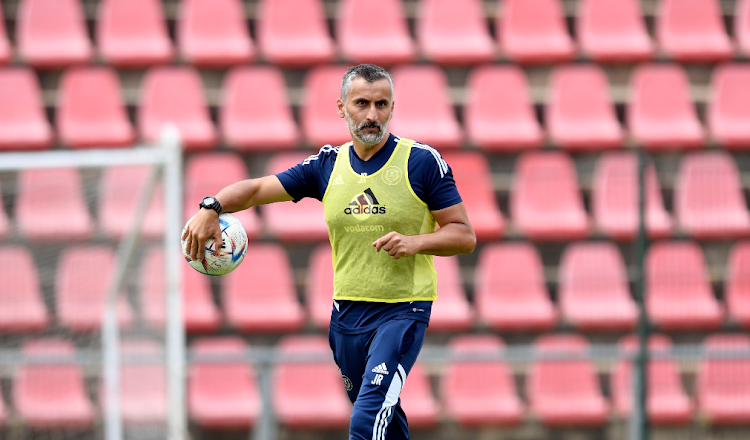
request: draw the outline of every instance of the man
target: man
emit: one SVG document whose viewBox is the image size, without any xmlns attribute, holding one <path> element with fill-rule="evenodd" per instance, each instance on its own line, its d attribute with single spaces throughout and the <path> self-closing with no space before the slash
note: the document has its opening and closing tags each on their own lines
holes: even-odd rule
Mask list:
<svg viewBox="0 0 750 440">
<path fill-rule="evenodd" d="M 394 108 L 392 79 L 389 73 L 378 66 L 363 64 L 349 69 L 343 77 L 340 97 L 337 102 L 339 116 L 345 119 L 353 141 L 339 147 L 325 146 L 319 152 L 292 168 L 276 175 L 238 182 L 223 189 L 214 197 L 207 197 L 183 235 L 192 258 L 203 259 L 206 238 L 221 242 L 218 212 L 234 212 L 257 205 L 313 197 L 323 202 L 333 252 L 334 292 L 329 339 L 335 360 L 341 370 L 346 390 L 354 405 L 350 427 L 350 439 L 409 439 L 408 425 L 399 400 L 400 390 L 421 349 L 430 315 L 432 301 L 436 299 L 436 277 L 432 257 L 473 252 L 476 238 L 448 166 L 437 151 L 428 146 L 389 134 L 386 129 Z"/>
</svg>

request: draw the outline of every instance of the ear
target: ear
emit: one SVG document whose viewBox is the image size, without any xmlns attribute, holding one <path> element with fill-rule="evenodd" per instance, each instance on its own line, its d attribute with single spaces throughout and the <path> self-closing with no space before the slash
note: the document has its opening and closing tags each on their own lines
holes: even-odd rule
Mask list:
<svg viewBox="0 0 750 440">
<path fill-rule="evenodd" d="M 340 118 L 344 118 L 345 116 L 344 108 L 345 104 L 345 102 L 340 98 L 338 99 L 337 100 L 337 104 L 338 114 Z"/>
</svg>

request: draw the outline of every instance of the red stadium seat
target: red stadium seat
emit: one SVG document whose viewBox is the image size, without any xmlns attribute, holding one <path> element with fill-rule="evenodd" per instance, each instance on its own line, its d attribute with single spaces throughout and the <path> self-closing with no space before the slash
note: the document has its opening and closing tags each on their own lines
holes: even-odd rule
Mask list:
<svg viewBox="0 0 750 440">
<path fill-rule="evenodd" d="M 714 62 L 729 59 L 732 55 L 733 49 L 725 28 L 719 0 L 695 0 L 691 1 L 677 0 L 660 0 L 659 12 L 656 16 L 655 27 L 656 38 L 662 51 L 669 57 L 679 62 Z"/>
<path fill-rule="evenodd" d="M 7 64 L 12 60 L 13 56 L 13 49 L 10 43 L 6 30 L 4 15 L 0 10 L 0 64 Z M 0 402 L 2 402 L 1 398 Z"/>
<path fill-rule="evenodd" d="M 231 148 L 245 152 L 291 149 L 297 146 L 299 138 L 299 132 L 295 124 L 287 96 L 286 86 L 282 72 L 277 68 L 265 66 L 239 67 L 228 72 L 224 81 L 222 106 L 219 111 L 219 126 L 225 141 Z M 257 105 L 260 101 L 264 105 Z"/>
<path fill-rule="evenodd" d="M 705 261 L 700 247 L 694 242 L 659 242 L 650 247 L 645 259 L 646 299 L 646 310 L 651 321 L 661 330 L 667 331 L 686 330 L 715 330 L 722 324 L 723 311 L 712 291 Z"/>
<path fill-rule="evenodd" d="M 684 149 L 702 147 L 705 139 L 704 131 L 697 116 L 695 107 L 691 99 L 689 80 L 683 67 L 669 64 L 655 64 L 636 67 L 631 78 L 630 91 L 631 97 L 626 109 L 626 120 L 633 139 L 647 149 L 653 151 L 678 148 Z"/>
<path fill-rule="evenodd" d="M 491 65 L 474 68 L 470 73 L 467 81 L 468 97 L 464 109 L 465 123 L 469 140 L 482 150 L 489 152 L 507 152 L 540 147 L 543 140 L 543 134 L 539 123 L 536 118 L 530 97 L 528 83 L 523 70 L 514 65 Z"/>
<path fill-rule="evenodd" d="M 750 329 L 750 242 L 745 241 L 733 245 L 728 261 L 726 279 L 724 286 L 728 312 L 730 318 L 738 322 L 743 329 Z"/>
<path fill-rule="evenodd" d="M 129 233 L 134 223 L 141 198 L 146 188 L 150 173 L 157 172 L 147 165 L 137 165 L 133 166 L 124 166 L 108 167 L 103 170 L 100 182 L 98 211 L 98 217 L 102 229 L 107 236 L 117 239 L 121 239 Z M 164 205 L 163 188 L 161 184 L 157 183 L 154 188 L 139 231 L 140 236 L 155 238 L 163 236 L 164 232 Z"/>
<path fill-rule="evenodd" d="M 215 147 L 217 140 L 217 134 L 210 117 L 203 93 L 203 87 L 200 75 L 197 71 L 187 67 L 158 67 L 146 72 L 141 87 L 141 102 L 137 117 L 139 129 L 142 137 L 146 142 L 156 142 L 159 138 L 164 125 L 170 123 L 175 125 L 179 131 L 182 144 L 186 150 L 203 150 Z"/>
<path fill-rule="evenodd" d="M 432 428 L 438 425 L 438 420 L 440 409 L 437 401 L 433 395 L 428 375 L 423 365 L 418 360 L 413 366 L 409 373 L 400 395 L 401 405 L 404 411 L 408 416 L 408 423 L 410 428 L 415 429 L 423 429 Z"/>
<path fill-rule="evenodd" d="M 746 204 L 738 168 L 730 154 L 723 151 L 711 151 L 690 154 L 683 157 L 675 184 L 674 197 L 674 210 L 678 227 L 697 239 L 716 239 L 733 238 L 750 234 L 750 213 Z"/>
<path fill-rule="evenodd" d="M 562 152 L 529 152 L 520 156 L 515 165 L 514 182 L 510 197 L 510 211 L 512 219 L 522 234 L 532 240 L 567 241 L 587 237 L 590 227 L 590 221 L 584 209 L 582 197 L 579 189 L 575 166 L 571 158 Z"/>
<path fill-rule="evenodd" d="M 49 323 L 49 316 L 43 300 L 38 271 L 29 249 L 18 246 L 7 245 L 0 248 L 0 289 L 3 293 L 0 297 L 0 332 L 24 332 L 39 331 L 45 329 Z"/>
<path fill-rule="evenodd" d="M 738 358 L 729 357 L 724 359 L 720 356 L 722 352 L 741 351 L 747 353 L 750 349 L 750 337 L 746 334 L 729 334 L 708 336 L 704 341 L 704 347 L 708 356 L 699 366 L 696 383 L 699 414 L 700 418 L 713 425 L 738 425 L 747 426 L 750 422 L 750 361 L 746 357 Z"/>
<path fill-rule="evenodd" d="M 534 344 L 536 352 L 543 356 L 562 356 L 560 359 L 543 359 L 534 361 L 527 376 L 527 394 L 531 411 L 546 425 L 551 427 L 586 426 L 602 426 L 606 423 L 609 406 L 602 393 L 593 362 L 584 356 L 589 344 L 583 336 L 572 335 L 548 335 L 538 338 Z M 564 356 L 571 356 L 567 360 Z"/>
<path fill-rule="evenodd" d="M 348 68 L 344 66 L 332 65 L 326 65 L 309 68 L 304 80 L 304 98 L 300 113 L 300 122 L 307 145 L 317 150 L 327 144 L 337 146 L 351 141 L 351 136 L 344 119 L 338 116 L 336 101 L 340 95 L 342 78 Z"/>
<path fill-rule="evenodd" d="M 578 14 L 576 20 L 577 39 L 583 54 L 597 62 L 604 63 L 612 62 L 623 63 L 629 63 L 648 60 L 653 56 L 654 48 L 649 36 L 642 14 L 639 0 L 584 0 L 578 3 Z"/>
<path fill-rule="evenodd" d="M 57 429 L 84 429 L 92 427 L 94 419 L 94 410 L 85 386 L 82 367 L 65 359 L 58 361 L 25 364 L 21 366 L 13 380 L 13 405 L 23 423 L 34 429 L 52 430 Z M 22 349 L 24 356 L 32 359 L 36 357 L 56 357 L 65 358 L 74 356 L 74 345 L 66 340 L 49 338 L 33 340 L 24 343 Z"/>
<path fill-rule="evenodd" d="M 165 64 L 172 60 L 174 53 L 173 45 L 169 37 L 161 1 L 157 0 L 104 0 L 99 3 L 97 22 L 96 37 L 99 51 L 103 60 L 118 67 L 140 67 L 155 64 Z"/>
<path fill-rule="evenodd" d="M 310 320 L 315 326 L 321 329 L 327 330 L 330 324 L 332 311 L 333 281 L 332 252 L 330 244 L 325 243 L 317 246 L 311 255 L 308 267 L 307 280 L 305 295 L 305 302 Z"/>
<path fill-rule="evenodd" d="M 188 62 L 199 66 L 210 67 L 220 67 L 251 62 L 255 54 L 255 49 L 246 25 L 244 8 L 242 0 L 186 0 L 181 3 L 180 17 L 177 23 L 177 40 L 182 58 Z"/>
<path fill-rule="evenodd" d="M 399 102 L 393 114 L 393 118 L 389 126 L 390 131 L 399 136 L 414 139 L 418 142 L 429 145 L 439 150 L 448 149 L 455 149 L 461 146 L 463 134 L 455 115 L 450 99 L 446 74 L 436 65 L 419 65 L 417 66 L 402 66 L 394 68 L 392 72 L 395 90 L 394 102 Z"/>
<path fill-rule="evenodd" d="M 505 55 L 513 61 L 520 63 L 554 63 L 571 60 L 575 52 L 573 41 L 567 30 L 561 4 L 558 0 L 504 0 L 498 2 L 498 9 L 496 26 L 498 39 Z"/>
<path fill-rule="evenodd" d="M 638 310 L 630 294 L 625 264 L 616 245 L 610 242 L 580 242 L 569 244 L 564 250 L 560 264 L 558 298 L 563 319 L 570 323 L 579 331 L 622 331 L 634 329 L 638 319 Z"/>
<path fill-rule="evenodd" d="M 196 360 L 190 364 L 188 375 L 187 392 L 187 405 L 190 418 L 204 429 L 247 429 L 255 424 L 261 413 L 261 397 L 252 364 L 239 360 L 228 360 L 224 362 L 211 362 L 211 358 L 230 356 L 242 356 L 247 348 L 243 340 L 235 335 L 221 338 L 207 338 L 196 340 L 191 346 L 191 354 L 195 356 L 206 356 L 206 361 Z"/>
<path fill-rule="evenodd" d="M 623 132 L 618 121 L 610 96 L 608 80 L 603 69 L 595 65 L 564 65 L 556 68 L 552 71 L 545 114 L 547 130 L 552 141 L 568 151 L 594 151 L 619 148 L 623 140 Z"/>
<path fill-rule="evenodd" d="M 717 67 L 712 73 L 710 89 L 712 96 L 707 105 L 706 114 L 707 124 L 713 138 L 723 147 L 729 149 L 746 150 L 750 149 L 750 128 L 747 123 L 750 118 L 750 67 L 745 64 L 730 64 Z"/>
<path fill-rule="evenodd" d="M 87 33 L 84 12 L 80 0 L 24 0 L 20 2 L 16 24 L 16 42 L 20 58 L 26 63 L 36 68 L 58 68 L 73 64 L 85 64 L 90 60 L 93 54 L 93 49 Z"/>
<path fill-rule="evenodd" d="M 557 323 L 558 315 L 547 291 L 541 258 L 538 252 L 530 243 L 517 243 L 489 244 L 482 248 L 476 268 L 475 281 L 475 306 L 481 321 L 497 331 L 543 331 L 552 329 Z"/>
<path fill-rule="evenodd" d="M 401 0 L 343 0 L 339 4 L 336 33 L 342 56 L 353 63 L 373 63 L 381 65 L 390 65 L 410 62 L 414 60 L 416 53 L 415 45 L 411 39 L 406 20 L 403 13 Z M 371 23 L 378 23 L 377 33 L 372 31 Z"/>
<path fill-rule="evenodd" d="M 297 298 L 291 265 L 284 249 L 277 243 L 249 245 L 243 263 L 230 274 L 226 275 L 222 288 L 222 300 L 227 323 L 244 332 L 291 332 L 300 330 L 304 323 L 304 312 Z"/>
<path fill-rule="evenodd" d="M 0 150 L 36 150 L 49 148 L 52 143 L 52 130 L 46 117 L 39 82 L 34 72 L 30 69 L 22 67 L 0 68 Z"/>
<path fill-rule="evenodd" d="M 434 263 L 437 273 L 437 290 L 438 300 L 433 303 L 428 331 L 437 331 L 460 332 L 469 330 L 473 323 L 474 311 L 468 301 L 461 274 L 458 258 L 454 257 L 434 257 Z"/>
<path fill-rule="evenodd" d="M 420 7 L 420 13 L 417 23 L 417 37 L 422 52 L 427 59 L 434 63 L 446 65 L 462 65 L 492 62 L 496 52 L 495 44 L 490 35 L 488 25 L 485 19 L 482 0 L 421 0 Z"/>
<path fill-rule="evenodd" d="M 280 423 L 287 427 L 295 429 L 342 429 L 348 427 L 351 413 L 351 405 L 343 388 L 340 374 L 333 360 L 328 342 L 325 337 L 316 335 L 296 335 L 284 338 L 277 346 L 280 355 L 304 359 L 300 360 L 282 361 L 276 365 L 273 384 L 273 399 L 274 409 Z M 315 359 L 304 360 L 305 356 Z"/>
<path fill-rule="evenodd" d="M 18 182 L 19 187 L 16 203 L 16 222 L 19 232 L 29 240 L 50 240 L 54 241 L 89 238 L 93 231 L 93 223 L 84 199 L 83 189 L 78 170 L 71 168 L 59 168 L 57 169 L 33 169 L 20 171 Z"/>
<path fill-rule="evenodd" d="M 734 16 L 734 31 L 740 53 L 744 54 L 746 56 L 750 55 L 750 1 L 746 0 L 739 0 L 736 4 L 736 8 Z"/>
<path fill-rule="evenodd" d="M 507 362 L 500 360 L 459 359 L 449 362 L 441 379 L 442 401 L 449 417 L 461 425 L 467 427 L 488 426 L 514 426 L 521 423 L 523 415 L 523 406 L 517 394 L 512 372 Z M 496 335 L 466 335 L 453 338 L 449 344 L 451 356 L 496 356 L 504 350 L 505 343 Z"/>
<path fill-rule="evenodd" d="M 335 53 L 334 43 L 328 32 L 328 26 L 322 0 L 261 0 L 259 3 L 258 40 L 261 51 L 265 59 L 274 65 L 299 66 L 327 63 L 333 61 Z"/>
<path fill-rule="evenodd" d="M 158 343 L 148 340 L 128 340 L 121 343 L 120 354 L 122 363 L 120 369 L 120 408 L 123 421 L 126 425 L 142 426 L 166 424 L 167 419 L 167 373 L 164 365 L 165 361 L 163 353 Z M 106 409 L 106 398 L 104 386 L 100 395 L 100 401 Z M 132 358 L 129 364 L 128 357 Z"/>
</svg>

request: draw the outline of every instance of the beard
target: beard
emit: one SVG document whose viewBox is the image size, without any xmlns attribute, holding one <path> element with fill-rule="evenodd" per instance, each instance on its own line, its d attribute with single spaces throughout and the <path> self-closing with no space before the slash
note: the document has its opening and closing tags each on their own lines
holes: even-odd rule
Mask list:
<svg viewBox="0 0 750 440">
<path fill-rule="evenodd" d="M 387 128 L 391 115 L 389 117 L 385 124 L 381 124 L 375 121 L 369 122 L 364 122 L 358 125 L 355 122 L 348 111 L 344 109 L 346 123 L 353 137 L 361 143 L 366 148 L 371 148 L 381 142 L 387 132 Z M 364 130 L 373 127 L 378 129 L 378 133 L 366 133 Z"/>
</svg>

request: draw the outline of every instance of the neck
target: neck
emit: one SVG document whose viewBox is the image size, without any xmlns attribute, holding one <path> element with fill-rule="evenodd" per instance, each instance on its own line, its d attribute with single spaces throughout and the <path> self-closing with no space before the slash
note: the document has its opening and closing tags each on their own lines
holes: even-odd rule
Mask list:
<svg viewBox="0 0 750 440">
<path fill-rule="evenodd" d="M 373 157 L 385 144 L 388 140 L 391 134 L 387 133 L 385 137 L 377 144 L 371 147 L 366 147 L 360 142 L 355 138 L 353 138 L 353 147 L 358 157 L 363 161 L 367 161 Z"/>
</svg>

